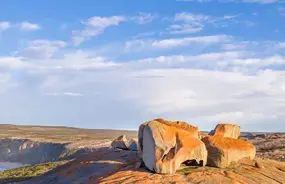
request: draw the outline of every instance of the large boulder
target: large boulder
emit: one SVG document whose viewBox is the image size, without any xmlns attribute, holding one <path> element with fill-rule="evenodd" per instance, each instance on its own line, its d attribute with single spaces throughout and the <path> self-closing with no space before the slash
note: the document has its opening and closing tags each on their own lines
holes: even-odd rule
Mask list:
<svg viewBox="0 0 285 184">
<path fill-rule="evenodd" d="M 230 138 L 217 135 L 215 136 L 211 136 L 205 137 L 201 140 L 205 143 L 208 153 L 208 156 L 207 165 L 220 168 L 224 168 L 229 166 L 232 162 L 236 162 L 244 158 L 254 159 L 256 154 L 256 148 L 250 143 L 246 141 L 239 139 Z"/>
<path fill-rule="evenodd" d="M 215 129 L 216 130 L 212 130 L 209 134 L 210 135 L 221 136 L 226 137 L 233 138 L 237 139 L 240 135 L 240 126 L 232 124 L 218 124 Z"/>
<path fill-rule="evenodd" d="M 204 144 L 198 137 L 199 132 L 198 128 L 190 125 L 185 122 L 175 121 L 168 121 L 161 119 L 157 119 L 152 121 L 147 122 L 141 125 L 139 129 L 139 154 L 144 164 L 148 169 L 158 173 L 171 174 L 175 173 L 180 166 L 183 162 L 191 160 L 195 160 L 199 164 L 206 165 L 207 159 L 207 152 L 206 148 Z"/>
<path fill-rule="evenodd" d="M 114 149 L 115 148 L 126 150 L 130 150 L 137 151 L 138 143 L 136 139 L 131 139 L 126 136 L 126 135 L 122 135 L 120 136 L 111 143 L 111 145 Z"/>
</svg>

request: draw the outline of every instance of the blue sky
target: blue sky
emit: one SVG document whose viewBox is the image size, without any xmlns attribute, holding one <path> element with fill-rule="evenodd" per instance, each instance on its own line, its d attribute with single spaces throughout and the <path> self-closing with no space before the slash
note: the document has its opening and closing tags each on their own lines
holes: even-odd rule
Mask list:
<svg viewBox="0 0 285 184">
<path fill-rule="evenodd" d="M 33 0 L 22 1 L 12 0 L 2 0 L 0 10 L 0 122 L 15 124 L 58 125 L 92 128 L 135 129 L 145 121 L 159 117 L 163 117 L 172 120 L 184 120 L 205 130 L 211 130 L 219 121 L 240 124 L 245 131 L 285 131 L 285 100 L 285 35 L 285 2 L 278 0 L 156 0 L 134 1 L 134 0 L 74 1 L 60 0 L 39 1 Z"/>
</svg>

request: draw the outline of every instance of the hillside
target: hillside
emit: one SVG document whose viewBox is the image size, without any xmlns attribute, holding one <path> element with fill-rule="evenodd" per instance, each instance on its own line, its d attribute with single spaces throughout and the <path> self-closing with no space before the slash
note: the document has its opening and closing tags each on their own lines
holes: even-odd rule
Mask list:
<svg viewBox="0 0 285 184">
<path fill-rule="evenodd" d="M 131 137 L 137 137 L 137 131 L 112 130 L 100 129 L 84 129 L 67 127 L 53 126 L 27 126 L 0 124 L 0 138 L 7 138 L 28 139 L 34 141 L 44 142 L 63 143 L 72 143 L 80 141 L 100 140 L 107 139 L 113 139 L 118 136 L 123 134 L 127 135 Z"/>
</svg>

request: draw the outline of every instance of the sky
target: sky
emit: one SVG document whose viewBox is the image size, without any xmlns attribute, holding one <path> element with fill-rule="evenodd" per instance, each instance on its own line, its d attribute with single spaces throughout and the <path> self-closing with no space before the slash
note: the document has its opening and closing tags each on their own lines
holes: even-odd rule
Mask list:
<svg viewBox="0 0 285 184">
<path fill-rule="evenodd" d="M 126 129 L 135 130 L 146 121 L 160 117 L 171 120 L 185 121 L 204 130 L 212 130 L 218 122 L 239 124 L 243 131 L 285 131 L 285 1 L 279 0 L 118 0 L 81 0 L 55 0 L 1 0 L 0 11 L 0 123 L 7 124 L 52 125 L 88 128 Z"/>
</svg>

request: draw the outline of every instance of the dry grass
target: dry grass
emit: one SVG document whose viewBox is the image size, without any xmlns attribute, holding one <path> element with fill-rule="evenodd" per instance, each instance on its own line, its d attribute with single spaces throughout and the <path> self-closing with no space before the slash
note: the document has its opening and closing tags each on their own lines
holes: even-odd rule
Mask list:
<svg viewBox="0 0 285 184">
<path fill-rule="evenodd" d="M 27 126 L 5 125 L 0 125 L 0 138 L 12 138 L 29 139 L 34 141 L 49 142 L 64 143 L 68 143 L 66 142 L 72 143 L 80 141 L 97 140 L 109 139 L 113 139 L 123 134 L 124 134 L 130 137 L 137 137 L 137 131 L 112 130 L 90 129 L 83 129 L 66 127 L 44 126 Z"/>
</svg>

